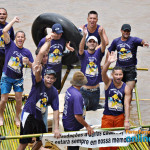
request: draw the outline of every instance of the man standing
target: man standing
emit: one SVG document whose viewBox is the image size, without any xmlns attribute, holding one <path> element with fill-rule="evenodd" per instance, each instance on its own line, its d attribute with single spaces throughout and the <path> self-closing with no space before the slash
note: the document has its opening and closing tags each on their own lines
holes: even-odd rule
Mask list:
<svg viewBox="0 0 150 150">
<path fill-rule="evenodd" d="M 87 83 L 87 80 L 83 73 L 79 71 L 75 72 L 71 81 L 69 82 L 73 85 L 71 87 L 67 89 L 65 97 L 65 101 L 63 115 L 62 122 L 63 120 L 64 131 L 77 131 L 84 127 L 86 127 L 87 130 L 89 135 L 93 134 L 94 132 L 92 128 L 88 125 L 84 119 L 85 119 L 85 111 L 84 101 L 82 96 L 80 92 L 80 90 L 81 86 Z M 68 150 L 79 150 L 79 146 L 68 146 Z"/>
<path fill-rule="evenodd" d="M 5 45 L 5 60 L 2 77 L 1 82 L 1 92 L 0 111 L 0 126 L 2 126 L 4 121 L 3 114 L 8 98 L 8 94 L 10 93 L 12 87 L 12 85 L 15 93 L 16 105 L 16 111 L 15 122 L 18 128 L 20 126 L 20 122 L 19 115 L 21 111 L 22 103 L 23 82 L 23 71 L 22 73 L 23 68 L 23 64 L 27 64 L 31 68 L 33 60 L 33 58 L 31 52 L 27 49 L 23 47 L 24 42 L 26 38 L 25 37 L 25 33 L 22 31 L 18 31 L 15 36 L 16 45 L 10 38 L 10 34 L 9 36 L 8 32 L 14 23 L 20 21 L 18 17 L 14 17 L 14 19 L 8 24 L 7 24 L 3 30 Z"/>
<path fill-rule="evenodd" d="M 102 26 L 97 24 L 98 20 L 98 13 L 95 11 L 90 11 L 88 14 L 87 21 L 88 23 L 81 27 L 81 30 L 83 30 L 85 26 L 87 29 L 88 33 L 86 37 L 86 42 L 87 40 L 90 36 L 95 36 L 98 40 L 98 44 L 96 48 L 96 49 L 101 47 L 101 38 L 99 34 L 98 29 L 101 28 L 103 29 L 103 35 L 105 42 L 106 47 L 109 43 L 108 38 L 106 34 L 105 30 Z M 80 32 L 80 27 L 79 30 Z"/>
<path fill-rule="evenodd" d="M 60 137 L 59 128 L 59 106 L 58 93 L 56 89 L 53 85 L 53 84 L 56 80 L 56 75 L 55 71 L 48 69 L 46 71 L 44 77 L 44 79 L 42 79 L 41 71 L 41 64 L 39 65 L 32 66 L 35 73 L 35 80 L 36 84 L 34 84 L 33 83 L 32 88 L 26 103 L 23 109 L 21 117 L 21 128 L 20 135 L 32 134 L 39 133 L 45 133 L 46 131 L 46 127 L 42 118 L 42 114 L 45 113 L 46 109 L 46 108 L 50 104 L 53 110 L 54 124 L 54 135 L 56 138 Z M 20 139 L 20 144 L 18 148 L 18 150 L 24 150 L 28 144 L 29 143 L 31 143 L 32 139 L 33 138 L 27 138 L 25 139 Z M 37 138 L 37 142 L 34 146 L 34 149 L 37 150 L 41 147 L 42 143 L 39 139 L 40 138 Z"/>
<path fill-rule="evenodd" d="M 112 63 L 115 61 L 116 61 L 116 56 L 113 51 L 110 55 L 107 61 L 103 67 L 102 72 L 102 78 L 104 82 L 105 86 L 105 106 L 102 119 L 102 123 L 101 128 L 120 127 L 125 127 L 125 129 L 129 129 L 130 127 L 129 121 L 130 111 L 130 105 L 131 93 L 131 89 L 123 82 L 122 81 L 123 76 L 123 72 L 121 67 L 114 67 L 112 71 L 112 79 L 108 77 L 107 72 L 110 65 Z M 118 147 L 103 147 L 105 148 L 100 148 L 100 150 L 117 150 Z"/>
<path fill-rule="evenodd" d="M 68 50 L 73 51 L 74 51 L 74 48 L 72 47 L 70 47 L 70 42 L 68 43 L 66 43 L 66 41 L 62 35 L 63 35 L 63 29 L 61 25 L 57 23 L 52 26 L 52 37 L 51 44 L 48 55 L 48 68 L 52 69 L 56 72 L 57 78 L 55 84 L 54 82 L 54 86 L 58 89 L 56 90 L 60 90 L 61 86 L 61 80 L 62 64 L 62 58 L 63 52 L 65 49 L 66 46 Z M 47 38 L 43 38 L 39 43 L 38 47 L 40 47 L 45 43 L 45 39 Z"/>
<path fill-rule="evenodd" d="M 132 91 L 135 86 L 135 85 L 137 78 L 136 66 L 137 64 L 137 47 L 140 46 L 149 46 L 149 44 L 143 40 L 137 37 L 134 37 L 130 36 L 131 28 L 132 27 L 128 24 L 123 24 L 121 28 L 121 30 L 122 36 L 113 40 L 110 47 L 109 46 L 108 51 L 107 58 L 109 54 L 110 55 L 111 52 L 117 50 L 117 61 L 116 66 L 118 66 L 122 67 L 124 76 L 123 79 L 123 80 L 131 89 Z"/>
<path fill-rule="evenodd" d="M 3 40 L 4 36 L 2 31 L 4 27 L 9 23 L 6 22 L 7 16 L 7 10 L 4 8 L 0 8 L 0 79 L 1 81 L 2 72 L 4 64 L 5 58 L 5 49 L 4 38 Z M 12 26 L 8 32 L 10 36 L 10 37 L 14 42 L 14 31 Z"/>
<path fill-rule="evenodd" d="M 85 28 L 84 27 L 83 33 L 83 37 L 80 43 L 79 48 L 79 58 L 81 62 L 81 70 L 87 78 L 88 82 L 86 85 L 82 86 L 81 90 L 80 90 L 85 101 L 86 109 L 89 110 L 97 110 L 98 104 L 99 104 L 100 92 L 99 84 L 101 75 L 101 69 L 100 64 L 105 51 L 105 42 L 103 34 L 103 29 L 101 26 L 98 31 L 99 34 L 101 38 L 101 48 L 98 48 L 96 51 L 97 44 L 98 46 L 98 41 L 96 37 L 94 36 L 90 36 L 87 40 L 86 44 L 87 48 L 87 50 L 84 50 L 85 41 L 87 33 L 87 29 Z"/>
</svg>

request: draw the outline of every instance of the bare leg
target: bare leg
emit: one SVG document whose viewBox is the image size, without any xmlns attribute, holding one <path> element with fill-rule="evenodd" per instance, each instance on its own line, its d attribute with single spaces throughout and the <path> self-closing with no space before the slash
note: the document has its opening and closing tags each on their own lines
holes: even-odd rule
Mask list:
<svg viewBox="0 0 150 150">
<path fill-rule="evenodd" d="M 17 127 L 20 127 L 20 117 L 19 116 L 21 112 L 22 102 L 22 92 L 15 92 L 16 106 L 16 111 L 15 122 Z"/>
<path fill-rule="evenodd" d="M 22 144 L 20 143 L 17 150 L 25 150 L 25 149 L 28 144 L 29 143 L 25 144 Z"/>
<path fill-rule="evenodd" d="M 135 86 L 135 81 L 129 81 L 125 83 L 131 88 L 131 92 L 132 92 Z M 132 100 L 132 96 L 130 102 L 130 104 Z"/>
<path fill-rule="evenodd" d="M 0 126 L 4 125 L 3 124 L 4 119 L 3 115 L 5 107 L 6 107 L 6 103 L 8 99 L 8 93 L 4 94 L 1 95 L 0 108 Z"/>
<path fill-rule="evenodd" d="M 34 146 L 33 145 L 32 150 L 39 150 L 42 145 L 42 141 L 37 141 L 39 142 L 36 142 Z"/>
</svg>

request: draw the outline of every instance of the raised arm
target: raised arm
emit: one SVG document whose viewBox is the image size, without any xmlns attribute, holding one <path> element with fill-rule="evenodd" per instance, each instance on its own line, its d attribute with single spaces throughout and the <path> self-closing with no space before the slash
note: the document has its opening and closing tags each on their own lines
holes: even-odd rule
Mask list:
<svg viewBox="0 0 150 150">
<path fill-rule="evenodd" d="M 85 26 L 83 29 L 83 36 L 80 43 L 79 48 L 79 53 L 81 56 L 84 52 L 84 49 L 85 43 L 87 32 L 87 28 Z"/>
<path fill-rule="evenodd" d="M 47 35 L 45 41 L 45 42 L 40 49 L 40 50 L 33 63 L 33 67 L 38 64 L 41 64 L 42 60 L 43 57 L 46 52 L 49 52 L 50 47 L 53 34 L 52 32 L 51 34 Z"/>
<path fill-rule="evenodd" d="M 85 127 L 86 127 L 87 130 L 89 135 L 92 135 L 94 133 L 93 129 L 89 126 L 83 118 L 82 115 L 75 115 L 76 120 L 80 123 Z"/>
<path fill-rule="evenodd" d="M 35 79 L 37 83 L 41 81 L 42 79 L 42 77 L 41 72 L 42 68 L 41 64 L 38 64 L 34 66 L 33 69 L 35 75 Z"/>
<path fill-rule="evenodd" d="M 124 104 L 125 110 L 125 117 L 124 126 L 126 130 L 130 128 L 129 120 L 130 112 L 130 101 L 132 97 L 131 95 L 132 93 L 130 88 L 126 85 L 125 90 Z"/>
<path fill-rule="evenodd" d="M 54 125 L 54 137 L 56 138 L 60 138 L 59 125 L 59 111 L 57 110 L 55 111 L 53 111 Z"/>
<path fill-rule="evenodd" d="M 10 34 L 9 36 L 8 32 L 15 22 L 18 22 L 16 23 L 20 22 L 19 18 L 17 16 L 15 17 L 14 18 L 10 23 L 5 26 L 3 30 L 4 38 L 5 43 L 8 44 L 10 41 Z"/>
<path fill-rule="evenodd" d="M 105 53 L 103 52 L 105 52 L 106 44 L 104 37 L 104 33 L 103 30 L 105 30 L 101 27 L 99 27 L 98 32 L 100 36 L 101 40 L 101 52 Z"/>
<path fill-rule="evenodd" d="M 111 53 L 108 58 L 108 60 L 104 65 L 102 71 L 102 79 L 105 84 L 105 88 L 107 89 L 107 88 L 110 84 L 111 83 L 111 79 L 108 77 L 107 72 L 109 67 L 111 63 L 115 62 L 117 60 L 116 56 L 114 52 L 111 52 Z"/>
</svg>

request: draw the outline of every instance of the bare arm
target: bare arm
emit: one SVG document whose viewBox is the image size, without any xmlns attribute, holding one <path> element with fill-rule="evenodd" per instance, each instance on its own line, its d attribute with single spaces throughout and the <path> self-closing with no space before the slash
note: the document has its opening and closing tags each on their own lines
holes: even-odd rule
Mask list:
<svg viewBox="0 0 150 150">
<path fill-rule="evenodd" d="M 47 35 L 46 38 L 45 42 L 40 49 L 40 50 L 34 61 L 32 65 L 33 67 L 38 64 L 41 64 L 42 60 L 43 57 L 46 52 L 49 52 L 50 47 L 53 34 L 52 32 L 51 34 Z"/>
<path fill-rule="evenodd" d="M 107 72 L 110 65 L 112 63 L 115 61 L 116 61 L 117 57 L 116 59 L 116 56 L 114 52 L 111 52 L 110 57 L 109 55 L 108 60 L 104 65 L 102 71 L 102 80 L 103 80 L 105 84 L 105 88 L 106 90 L 109 86 L 111 82 L 111 79 L 108 77 Z"/>
<path fill-rule="evenodd" d="M 57 110 L 55 111 L 53 111 L 54 127 L 54 137 L 59 138 L 60 138 L 59 125 L 59 111 Z"/>
<path fill-rule="evenodd" d="M 87 130 L 89 135 L 92 135 L 94 133 L 93 129 L 89 126 L 83 118 L 82 115 L 75 115 L 76 120 L 80 123 L 85 127 L 86 127 Z"/>
<path fill-rule="evenodd" d="M 125 90 L 124 104 L 125 110 L 125 117 L 124 126 L 126 130 L 130 128 L 129 120 L 130 112 L 130 107 L 131 93 L 132 93 L 130 88 L 126 85 Z"/>
<path fill-rule="evenodd" d="M 103 29 L 104 30 L 102 27 L 99 27 L 98 32 L 100 36 L 101 40 L 101 52 L 104 53 L 105 52 L 106 44 L 104 37 Z"/>
<path fill-rule="evenodd" d="M 42 68 L 41 64 L 37 64 L 39 65 L 35 65 L 33 68 L 33 70 L 35 74 L 35 79 L 37 83 L 41 81 L 42 79 L 42 77 L 41 72 Z"/>
<path fill-rule="evenodd" d="M 70 41 L 67 43 L 66 44 L 67 49 L 73 52 L 74 50 L 74 48 L 70 46 Z"/>
<path fill-rule="evenodd" d="M 83 29 L 83 36 L 80 43 L 79 48 L 79 53 L 81 56 L 84 52 L 84 47 L 87 33 L 87 28 L 85 26 Z"/>
<path fill-rule="evenodd" d="M 8 44 L 10 41 L 10 34 L 9 36 L 8 32 L 15 22 L 20 22 L 20 21 L 18 17 L 14 17 L 14 18 L 10 23 L 5 26 L 3 30 L 4 38 L 5 43 Z"/>
</svg>

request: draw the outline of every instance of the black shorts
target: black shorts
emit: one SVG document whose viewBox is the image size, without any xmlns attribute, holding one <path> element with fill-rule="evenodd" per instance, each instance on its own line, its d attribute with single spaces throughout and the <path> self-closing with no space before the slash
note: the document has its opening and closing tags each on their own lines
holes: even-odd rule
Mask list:
<svg viewBox="0 0 150 150">
<path fill-rule="evenodd" d="M 122 68 L 123 70 L 123 77 L 122 81 L 124 82 L 133 81 L 137 81 L 137 76 L 136 67 L 134 66 L 130 66 L 132 67 L 126 67 Z"/>
<path fill-rule="evenodd" d="M 44 123 L 43 120 L 39 120 L 35 119 L 33 115 L 31 114 L 30 113 L 25 121 L 24 126 L 23 128 L 23 123 L 22 123 L 24 120 L 21 122 L 20 133 L 20 135 L 35 134 L 42 133 L 46 133 L 46 128 Z M 33 138 L 22 138 L 21 140 L 20 138 L 20 143 L 24 144 L 29 143 L 31 143 L 32 139 Z M 39 141 L 39 137 L 35 139 L 37 140 L 38 141 Z"/>
</svg>

